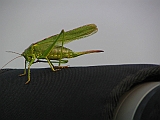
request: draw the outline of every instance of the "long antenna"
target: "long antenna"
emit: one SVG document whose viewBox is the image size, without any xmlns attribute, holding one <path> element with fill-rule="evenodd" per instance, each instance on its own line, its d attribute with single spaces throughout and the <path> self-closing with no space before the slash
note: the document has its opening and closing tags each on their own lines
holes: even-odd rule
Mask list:
<svg viewBox="0 0 160 120">
<path fill-rule="evenodd" d="M 7 52 L 14 53 L 22 56 L 22 55 L 16 52 L 10 51 L 5 51 Z"/>
<path fill-rule="evenodd" d="M 2 69 L 8 64 L 14 60 L 20 57 L 21 57 L 23 56 L 18 56 L 12 59 L 3 66 L 2 67 L 0 70 Z"/>
<path fill-rule="evenodd" d="M 22 55 L 16 52 L 10 51 L 5 51 L 7 52 L 14 53 L 19 55 L 21 56 L 18 56 L 12 59 L 3 66 L 2 67 L 0 70 L 6 66 L 8 64 L 14 60 L 20 57 L 22 57 Z"/>
</svg>

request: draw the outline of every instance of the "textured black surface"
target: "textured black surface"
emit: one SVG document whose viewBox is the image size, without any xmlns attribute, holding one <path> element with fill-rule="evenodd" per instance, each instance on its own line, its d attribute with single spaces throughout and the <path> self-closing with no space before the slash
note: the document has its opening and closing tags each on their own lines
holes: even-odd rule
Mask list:
<svg viewBox="0 0 160 120">
<path fill-rule="evenodd" d="M 6 70 L 0 71 L 0 120 L 16 119 L 27 120 L 69 120 L 73 119 L 78 120 L 95 120 L 112 119 L 112 114 L 121 95 L 135 85 L 147 81 L 154 81 L 153 77 L 157 77 L 160 78 L 160 67 L 157 65 L 109 65 L 105 66 L 79 67 L 70 67 L 56 72 L 52 72 L 50 68 L 42 69 L 31 69 L 31 82 L 25 86 L 25 82 L 27 81 L 27 76 L 18 77 L 19 74 L 23 73 L 23 69 L 16 69 Z M 127 87 L 125 86 L 127 82 Z M 150 79 L 148 80 L 148 76 Z"/>
</svg>

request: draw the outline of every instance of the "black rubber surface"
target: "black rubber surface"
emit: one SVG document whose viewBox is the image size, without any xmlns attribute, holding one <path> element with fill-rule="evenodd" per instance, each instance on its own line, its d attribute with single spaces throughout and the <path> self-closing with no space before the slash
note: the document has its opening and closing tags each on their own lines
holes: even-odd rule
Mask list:
<svg viewBox="0 0 160 120">
<path fill-rule="evenodd" d="M 23 69 L 17 69 L 1 70 L 0 73 L 0 120 L 16 119 L 25 120 L 105 120 L 103 119 L 110 120 L 113 118 L 113 112 L 115 109 L 120 96 L 136 85 L 145 82 L 157 80 L 160 80 L 160 66 L 156 65 L 151 65 L 135 64 L 133 65 L 111 65 L 101 66 L 79 67 L 72 67 L 66 68 L 56 72 L 53 72 L 50 68 L 42 69 L 31 69 L 31 82 L 25 86 L 25 82 L 27 81 L 27 76 L 18 77 L 19 74 L 23 73 Z"/>
</svg>

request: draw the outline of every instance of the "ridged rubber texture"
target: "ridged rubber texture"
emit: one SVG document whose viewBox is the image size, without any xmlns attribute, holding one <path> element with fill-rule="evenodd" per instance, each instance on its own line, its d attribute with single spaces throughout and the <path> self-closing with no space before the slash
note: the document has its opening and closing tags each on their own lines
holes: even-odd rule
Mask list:
<svg viewBox="0 0 160 120">
<path fill-rule="evenodd" d="M 23 73 L 23 69 L 14 69 L 3 72 L 0 72 L 0 120 L 16 119 L 27 120 L 69 120 L 73 119 L 78 120 L 107 120 L 112 119 L 113 112 L 121 95 L 135 85 L 142 82 L 145 82 L 147 77 L 153 78 L 156 76 L 160 77 L 160 67 L 157 65 L 108 65 L 104 66 L 77 67 L 71 67 L 67 68 L 54 72 L 50 68 L 42 69 L 31 69 L 31 82 L 25 86 L 25 82 L 27 81 L 27 76 L 23 76 L 19 77 L 19 74 Z M 149 79 L 153 81 L 155 79 Z"/>
</svg>

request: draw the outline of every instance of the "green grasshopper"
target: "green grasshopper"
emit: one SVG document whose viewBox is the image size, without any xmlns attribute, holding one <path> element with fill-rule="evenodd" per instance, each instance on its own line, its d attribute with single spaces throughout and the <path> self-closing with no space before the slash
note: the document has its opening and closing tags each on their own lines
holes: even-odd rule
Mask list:
<svg viewBox="0 0 160 120">
<path fill-rule="evenodd" d="M 94 24 L 88 24 L 66 32 L 65 33 L 63 29 L 60 33 L 61 34 L 54 35 L 37 42 L 32 44 L 21 54 L 15 52 L 9 51 L 7 51 L 21 55 L 13 59 L 3 66 L 2 68 L 8 64 L 8 63 L 17 58 L 23 56 L 25 59 L 25 66 L 24 73 L 19 75 L 20 76 L 26 75 L 26 66 L 28 63 L 28 81 L 24 84 L 26 84 L 30 82 L 30 68 L 32 64 L 39 62 L 48 62 L 52 70 L 52 71 L 56 71 L 60 69 L 55 69 L 56 67 L 51 63 L 59 63 L 59 66 L 56 68 L 64 68 L 68 66 L 60 66 L 61 63 L 66 63 L 69 61 L 62 58 L 73 58 L 82 55 L 92 53 L 103 52 L 105 51 L 99 50 L 92 50 L 80 52 L 74 52 L 70 49 L 63 46 L 64 44 L 68 43 L 77 39 L 83 38 L 91 35 L 97 32 L 98 30 L 96 25 Z M 44 59 L 48 61 L 41 61 L 41 59 Z"/>
</svg>

